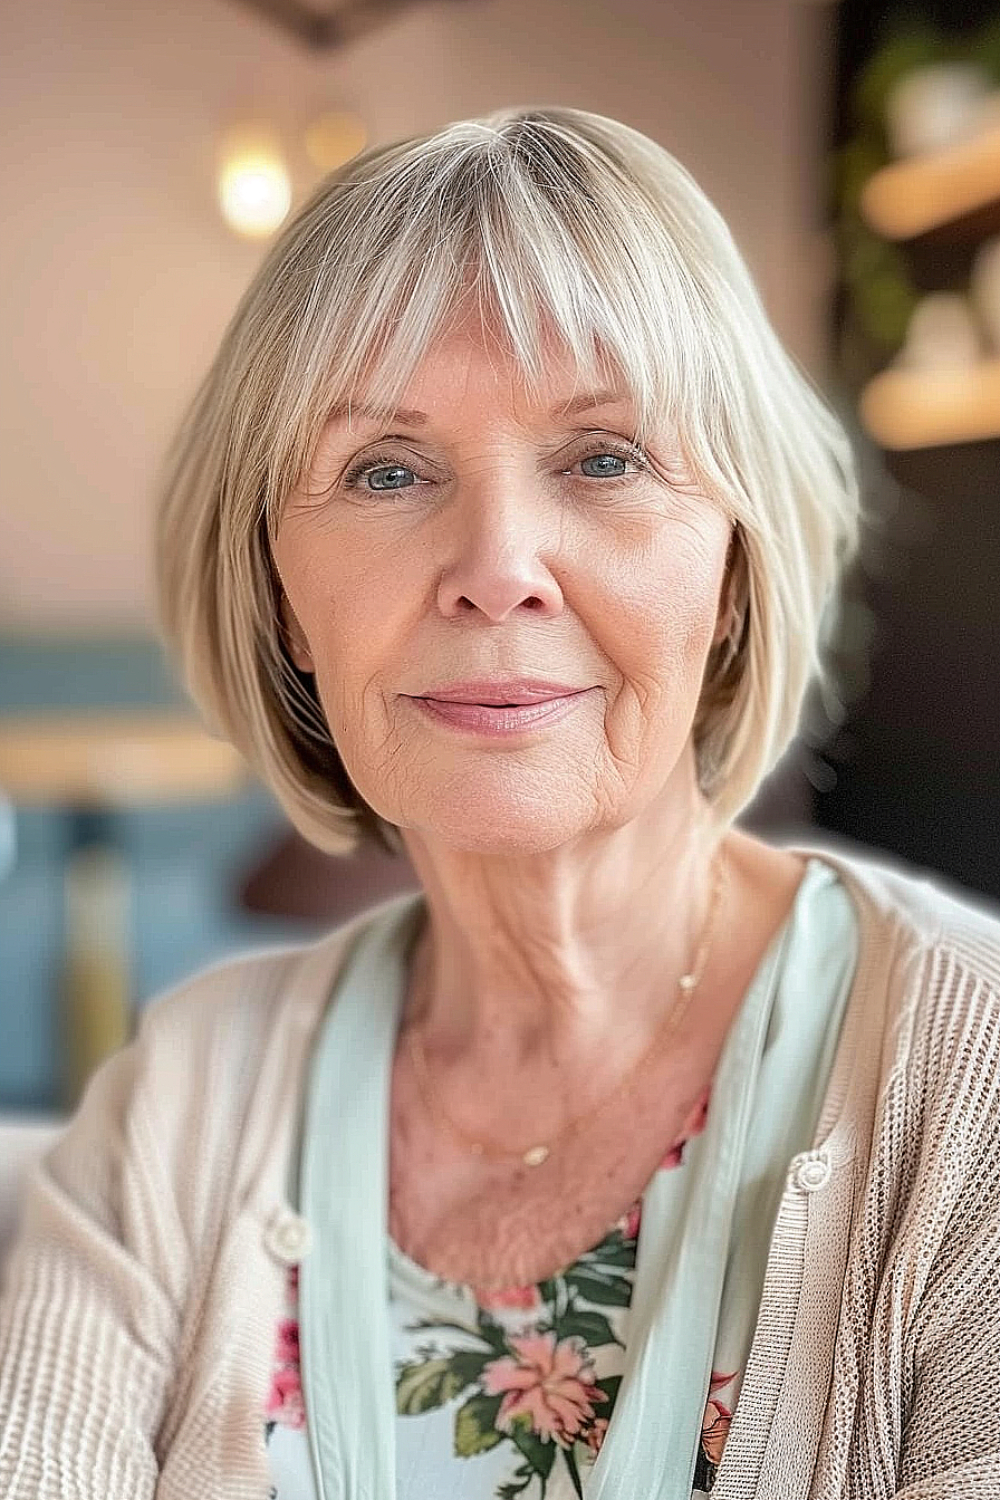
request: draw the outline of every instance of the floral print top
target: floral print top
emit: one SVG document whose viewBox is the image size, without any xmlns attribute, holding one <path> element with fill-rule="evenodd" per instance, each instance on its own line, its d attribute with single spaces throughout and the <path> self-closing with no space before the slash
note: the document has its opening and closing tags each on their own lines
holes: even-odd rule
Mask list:
<svg viewBox="0 0 1000 1500">
<path fill-rule="evenodd" d="M 439 1279 L 414 1263 L 390 1241 L 388 1251 L 390 1302 L 396 1351 L 397 1466 L 399 1500 L 435 1499 L 566 1500 L 582 1494 L 581 1484 L 600 1450 L 621 1381 L 641 1219 L 641 1201 L 637 1201 L 594 1247 L 552 1280 L 490 1293 Z M 299 1368 L 297 1304 L 298 1266 L 289 1267 L 286 1314 L 276 1332 L 272 1381 L 264 1416 L 274 1500 L 315 1500 Z M 737 1395 L 740 1371 L 713 1371 L 706 1401 L 693 1496 L 710 1494 Z M 685 1142 L 703 1130 L 711 1091 L 707 1087 L 678 1140 L 663 1159 L 661 1171 L 681 1168 Z"/>
</svg>

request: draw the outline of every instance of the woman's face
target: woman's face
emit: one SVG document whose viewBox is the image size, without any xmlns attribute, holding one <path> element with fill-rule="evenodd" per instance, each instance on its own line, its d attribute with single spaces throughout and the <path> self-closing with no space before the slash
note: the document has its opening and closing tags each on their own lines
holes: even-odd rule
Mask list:
<svg viewBox="0 0 1000 1500">
<path fill-rule="evenodd" d="M 307 481 L 289 497 L 274 546 L 296 665 L 313 673 L 331 734 L 350 777 L 364 799 L 389 822 L 456 847 L 507 852 L 552 849 L 592 830 L 622 826 L 659 798 L 690 797 L 693 760 L 690 736 L 707 656 L 718 635 L 730 523 L 719 507 L 695 490 L 666 431 L 634 451 L 632 406 L 617 394 L 583 390 L 563 363 L 553 360 L 544 401 L 528 402 L 515 367 L 462 326 L 431 347 L 392 422 L 375 422 L 360 409 L 330 417 Z"/>
</svg>

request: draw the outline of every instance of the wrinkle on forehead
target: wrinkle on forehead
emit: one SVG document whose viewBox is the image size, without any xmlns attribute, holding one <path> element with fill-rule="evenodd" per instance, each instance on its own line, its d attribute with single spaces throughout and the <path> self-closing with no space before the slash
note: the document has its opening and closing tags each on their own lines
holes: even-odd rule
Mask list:
<svg viewBox="0 0 1000 1500">
<path fill-rule="evenodd" d="M 620 399 L 633 400 L 629 383 L 613 355 L 598 346 L 596 337 L 588 356 L 580 356 L 566 344 L 543 309 L 538 314 L 542 332 L 537 351 L 537 373 L 532 372 L 520 356 L 499 312 L 479 305 L 466 293 L 444 318 L 425 351 L 424 359 L 444 348 L 455 352 L 455 384 L 468 375 L 468 364 L 474 352 L 484 352 L 498 388 L 504 390 L 508 405 L 529 404 L 535 407 L 570 406 L 562 415 L 573 415 L 573 403 L 594 390 L 614 391 Z M 412 392 L 420 383 L 422 360 L 400 380 L 393 378 L 391 358 L 374 359 L 351 393 L 332 406 L 326 420 L 346 420 L 352 426 L 354 413 L 380 422 L 397 418 L 417 427 L 421 421 L 407 421 L 421 405 Z"/>
<path fill-rule="evenodd" d="M 431 414 L 422 410 L 401 406 L 386 411 L 363 402 L 349 402 L 334 408 L 327 418 L 329 424 L 345 423 L 350 429 L 358 419 L 377 425 L 385 422 L 418 428 L 426 426 L 434 419 Z M 544 414 L 551 420 L 565 418 L 612 405 L 631 405 L 631 398 L 628 392 L 621 389 L 607 388 L 601 390 L 560 398 Z"/>
</svg>

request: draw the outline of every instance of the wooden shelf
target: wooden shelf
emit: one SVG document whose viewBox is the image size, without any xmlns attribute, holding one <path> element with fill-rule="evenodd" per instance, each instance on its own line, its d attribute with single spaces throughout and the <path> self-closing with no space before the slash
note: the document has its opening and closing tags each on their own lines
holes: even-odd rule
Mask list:
<svg viewBox="0 0 1000 1500">
<path fill-rule="evenodd" d="M 871 228 L 887 238 L 899 240 L 912 238 L 987 208 L 1000 200 L 1000 124 L 944 151 L 892 163 L 872 174 L 861 192 L 861 213 Z"/>
<path fill-rule="evenodd" d="M 230 745 L 207 734 L 194 720 L 174 711 L 68 713 L 0 716 L 0 792 L 20 802 L 109 808 L 227 797 L 240 790 L 248 778 L 244 761 Z"/>
<path fill-rule="evenodd" d="M 975 367 L 935 370 L 914 370 L 898 367 L 887 369 L 871 380 L 860 395 L 860 411 L 865 427 L 882 447 L 898 450 L 940 446 L 1000 438 L 1000 358 L 983 361 Z"/>
</svg>

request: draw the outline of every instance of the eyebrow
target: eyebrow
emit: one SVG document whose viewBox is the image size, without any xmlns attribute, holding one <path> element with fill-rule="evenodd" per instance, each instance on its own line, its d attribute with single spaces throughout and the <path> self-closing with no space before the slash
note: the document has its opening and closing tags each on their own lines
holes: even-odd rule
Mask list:
<svg viewBox="0 0 1000 1500">
<path fill-rule="evenodd" d="M 388 412 L 360 403 L 343 403 L 331 409 L 328 421 L 338 421 L 359 416 L 375 423 L 391 420 L 406 426 L 424 426 L 430 421 L 429 415 L 417 409 L 401 408 Z M 581 395 L 553 407 L 549 415 L 554 418 L 572 415 L 582 411 L 614 404 L 624 404 L 631 398 L 620 390 L 607 389 Z"/>
</svg>

